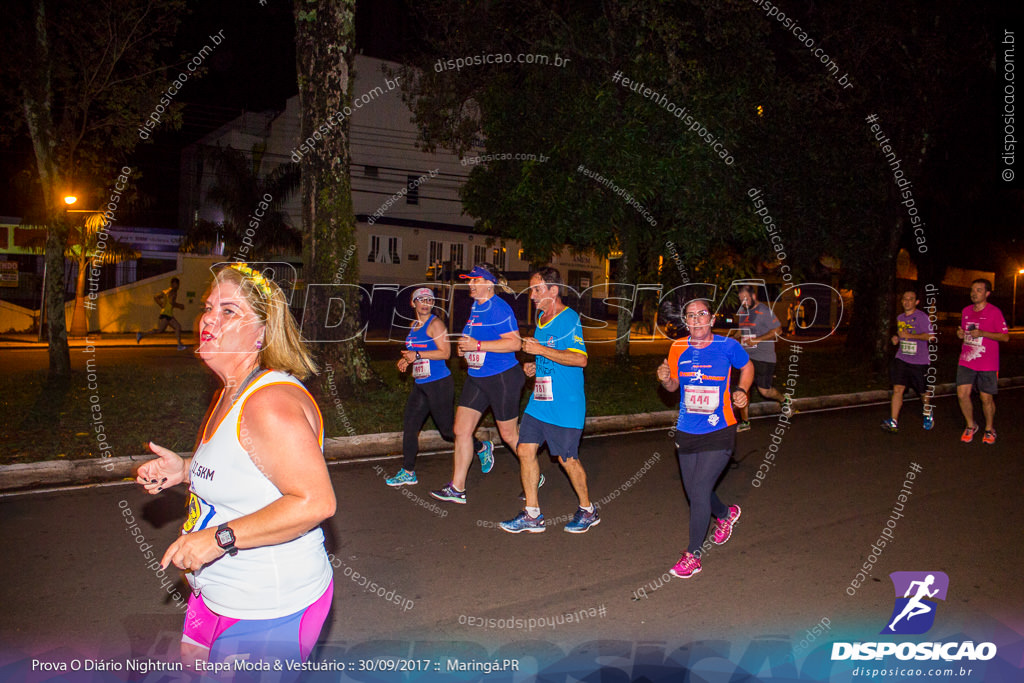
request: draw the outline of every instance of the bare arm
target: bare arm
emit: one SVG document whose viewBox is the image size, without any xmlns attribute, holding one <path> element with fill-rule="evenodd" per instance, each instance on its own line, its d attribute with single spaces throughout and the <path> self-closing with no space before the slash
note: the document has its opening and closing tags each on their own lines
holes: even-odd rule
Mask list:
<svg viewBox="0 0 1024 683">
<path fill-rule="evenodd" d="M 279 544 L 298 538 L 335 513 L 336 501 L 318 439 L 315 407 L 299 387 L 282 385 L 268 387 L 252 394 L 243 409 L 241 432 L 242 442 L 253 462 L 281 493 L 281 497 L 260 510 L 231 522 L 236 547 L 242 549 Z M 162 567 L 172 563 L 179 567 L 195 569 L 225 554 L 216 542 L 214 528 L 183 535 L 170 546 L 163 556 Z"/>
<path fill-rule="evenodd" d="M 588 357 L 585 351 L 573 350 L 560 350 L 551 348 L 541 343 L 533 337 L 523 338 L 522 345 L 522 350 L 532 355 L 539 355 L 563 366 L 585 368 L 587 365 Z"/>
<path fill-rule="evenodd" d="M 502 334 L 498 340 L 480 341 L 474 339 L 468 336 L 462 336 L 458 342 L 458 347 L 463 353 L 480 350 L 481 351 L 498 353 L 513 352 L 520 350 L 521 346 L 521 340 L 518 331 L 510 331 Z"/>
<path fill-rule="evenodd" d="M 435 317 L 431 322 L 427 329 L 427 333 L 434 341 L 438 349 L 431 351 L 420 351 L 419 355 L 421 359 L 433 360 L 448 360 L 451 355 L 451 346 L 447 336 L 447 331 L 445 326 L 440 320 Z M 416 359 L 416 352 L 411 350 L 406 349 L 402 351 L 403 359 L 408 363 L 413 363 Z"/>
</svg>

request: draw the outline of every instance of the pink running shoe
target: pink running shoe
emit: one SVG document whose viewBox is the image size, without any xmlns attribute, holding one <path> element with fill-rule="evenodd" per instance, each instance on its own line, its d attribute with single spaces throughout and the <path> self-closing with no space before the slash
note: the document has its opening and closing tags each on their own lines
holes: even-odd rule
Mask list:
<svg viewBox="0 0 1024 683">
<path fill-rule="evenodd" d="M 685 579 L 690 578 L 701 571 L 701 563 L 700 559 L 690 552 L 685 552 L 677 563 L 670 569 L 670 573 L 674 576 Z"/>
<path fill-rule="evenodd" d="M 741 514 L 740 506 L 734 505 L 729 507 L 728 519 L 716 519 L 716 527 L 713 533 L 712 542 L 717 545 L 722 545 L 730 539 L 733 526 L 739 518 Z"/>
</svg>

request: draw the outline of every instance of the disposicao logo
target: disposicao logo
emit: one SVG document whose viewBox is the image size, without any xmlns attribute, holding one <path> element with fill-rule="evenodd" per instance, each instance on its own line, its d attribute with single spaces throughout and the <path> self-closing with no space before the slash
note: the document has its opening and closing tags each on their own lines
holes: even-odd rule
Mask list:
<svg viewBox="0 0 1024 683">
<path fill-rule="evenodd" d="M 902 571 L 890 573 L 896 595 L 894 608 L 887 626 L 879 633 L 884 634 L 924 634 L 933 627 L 937 605 L 936 599 L 945 601 L 949 584 L 949 577 L 942 571 L 917 572 Z"/>
<path fill-rule="evenodd" d="M 895 593 L 894 607 L 886 625 L 880 635 L 911 635 L 927 633 L 934 624 L 938 604 L 937 600 L 945 600 L 949 585 L 949 577 L 942 571 L 905 571 L 890 573 Z M 976 645 L 971 641 L 958 642 L 833 642 L 831 660 L 880 660 L 888 656 L 895 656 L 898 660 L 938 661 L 955 661 L 964 659 L 972 661 L 993 659 L 997 653 L 996 645 L 988 641 Z"/>
</svg>

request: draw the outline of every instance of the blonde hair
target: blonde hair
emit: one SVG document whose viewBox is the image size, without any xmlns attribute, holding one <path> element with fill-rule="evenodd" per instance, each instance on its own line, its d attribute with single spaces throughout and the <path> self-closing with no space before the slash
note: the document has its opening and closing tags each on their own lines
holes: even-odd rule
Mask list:
<svg viewBox="0 0 1024 683">
<path fill-rule="evenodd" d="M 284 293 L 276 283 L 242 262 L 216 269 L 207 296 L 218 284 L 229 283 L 237 286 L 258 318 L 265 327 L 263 346 L 258 352 L 258 360 L 261 367 L 286 372 L 302 380 L 319 370 L 303 343 L 297 326 L 288 308 Z"/>
</svg>

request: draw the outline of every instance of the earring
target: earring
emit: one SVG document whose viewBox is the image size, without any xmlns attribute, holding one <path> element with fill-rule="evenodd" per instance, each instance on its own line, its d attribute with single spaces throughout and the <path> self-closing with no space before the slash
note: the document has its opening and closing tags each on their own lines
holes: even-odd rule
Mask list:
<svg viewBox="0 0 1024 683">
<path fill-rule="evenodd" d="M 261 351 L 263 344 L 262 340 L 257 340 L 256 345 L 256 349 Z"/>
</svg>

